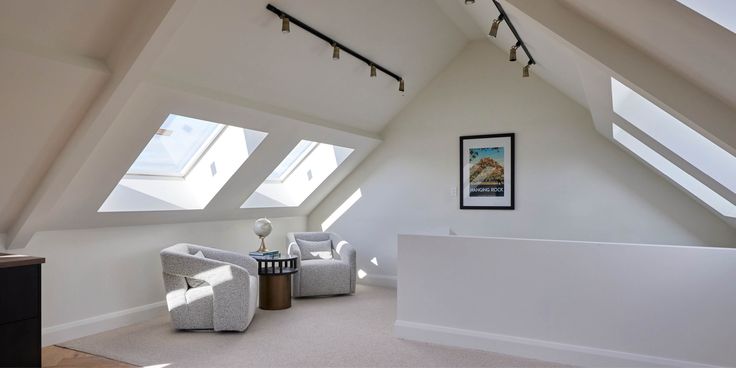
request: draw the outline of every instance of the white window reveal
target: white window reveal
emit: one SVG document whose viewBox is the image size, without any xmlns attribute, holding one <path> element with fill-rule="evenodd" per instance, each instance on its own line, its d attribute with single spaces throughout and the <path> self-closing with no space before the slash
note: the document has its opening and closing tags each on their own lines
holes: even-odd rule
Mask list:
<svg viewBox="0 0 736 368">
<path fill-rule="evenodd" d="M 178 115 L 170 114 L 156 132 L 97 212 L 124 212 L 145 211 L 190 210 L 204 209 L 208 204 L 266 137 L 267 133 Z"/>
<path fill-rule="evenodd" d="M 317 142 L 303 140 L 298 143 L 272 172 L 268 177 L 244 203 L 240 208 L 299 207 L 305 199 L 324 182 L 353 151 L 353 149 Z"/>
<path fill-rule="evenodd" d="M 736 157 L 728 152 L 681 121 L 614 78 L 611 78 L 612 104 L 614 112 L 629 122 L 637 128 L 689 163 L 736 194 Z"/>
<path fill-rule="evenodd" d="M 728 217 L 736 218 L 736 206 L 732 203 L 671 162 L 627 132 L 615 124 L 612 124 L 613 128 L 613 136 L 615 140 L 660 172 L 681 186 L 686 190 L 722 215 Z"/>
</svg>

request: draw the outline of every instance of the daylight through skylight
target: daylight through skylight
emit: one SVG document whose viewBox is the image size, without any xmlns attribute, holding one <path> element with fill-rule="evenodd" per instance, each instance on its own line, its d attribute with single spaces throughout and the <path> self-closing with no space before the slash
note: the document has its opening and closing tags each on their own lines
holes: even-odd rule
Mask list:
<svg viewBox="0 0 736 368">
<path fill-rule="evenodd" d="M 268 133 L 171 114 L 164 122 L 98 211 L 103 212 L 158 211 L 173 210 L 191 210 L 204 209 L 266 137 Z"/>
<path fill-rule="evenodd" d="M 706 17 L 732 32 L 736 33 L 736 1 L 732 0 L 676 0 L 684 5 Z"/>
<path fill-rule="evenodd" d="M 613 111 L 632 124 L 640 130 L 730 190 L 736 193 L 736 157 L 714 143 L 656 105 L 612 77 L 611 82 Z"/>
<path fill-rule="evenodd" d="M 289 207 L 297 207 L 332 174 L 343 161 L 352 153 L 353 149 L 305 140 L 302 140 L 297 144 L 268 177 L 246 201 L 241 207 L 246 208 Z"/>
<path fill-rule="evenodd" d="M 173 114 L 170 114 L 129 169 L 127 174 L 134 175 L 185 176 L 189 170 L 223 129 L 225 125 Z"/>
<path fill-rule="evenodd" d="M 301 162 L 311 151 L 318 144 L 315 142 L 302 140 L 273 171 L 268 177 L 267 180 L 272 181 L 283 181 Z"/>
<path fill-rule="evenodd" d="M 735 205 L 678 167 L 668 160 L 622 129 L 617 124 L 612 124 L 612 131 L 614 139 L 666 176 L 680 185 L 685 189 L 724 216 L 736 218 L 736 205 Z"/>
</svg>

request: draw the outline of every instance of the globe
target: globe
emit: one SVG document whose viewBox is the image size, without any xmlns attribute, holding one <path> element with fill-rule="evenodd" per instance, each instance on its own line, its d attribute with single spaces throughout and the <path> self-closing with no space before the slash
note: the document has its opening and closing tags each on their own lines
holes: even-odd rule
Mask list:
<svg viewBox="0 0 736 368">
<path fill-rule="evenodd" d="M 266 218 L 261 218 L 256 220 L 253 227 L 254 233 L 258 236 L 262 238 L 266 237 L 271 233 L 272 229 L 272 224 L 270 220 Z"/>
</svg>

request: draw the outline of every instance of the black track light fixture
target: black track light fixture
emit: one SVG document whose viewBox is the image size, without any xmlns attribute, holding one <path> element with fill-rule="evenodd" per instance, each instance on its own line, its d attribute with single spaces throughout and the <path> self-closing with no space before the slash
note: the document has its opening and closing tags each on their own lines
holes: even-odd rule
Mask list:
<svg viewBox="0 0 736 368">
<path fill-rule="evenodd" d="M 475 0 L 465 0 L 465 5 L 471 5 L 475 3 Z"/>
<path fill-rule="evenodd" d="M 520 36 L 513 23 L 504 9 L 499 0 L 492 0 L 499 13 L 498 18 L 494 19 L 488 36 L 496 37 L 500 23 L 504 20 L 516 41 L 516 43 L 510 48 L 509 61 L 517 61 L 517 49 L 521 48 L 528 58 L 528 63 L 523 68 L 522 73 L 522 77 L 527 78 L 530 74 L 530 67 L 536 63 L 530 52 Z"/>
<path fill-rule="evenodd" d="M 281 16 L 282 22 L 282 32 L 285 33 L 290 33 L 290 25 L 289 18 L 286 16 Z"/>
<path fill-rule="evenodd" d="M 329 44 L 333 49 L 333 60 L 339 60 L 340 56 L 341 50 L 350 55 L 363 62 L 370 67 L 370 77 L 376 77 L 379 70 L 399 82 L 399 91 L 404 93 L 405 87 L 404 78 L 391 71 L 343 44 L 338 42 L 331 37 L 324 34 L 291 15 L 279 9 L 271 4 L 267 4 L 266 9 L 272 12 L 282 20 L 282 32 L 289 33 L 291 24 L 295 25 L 307 32 Z M 466 0 L 466 2 L 474 3 L 474 1 Z"/>
<path fill-rule="evenodd" d="M 488 35 L 491 37 L 497 37 L 497 35 L 500 23 L 504 20 L 504 16 L 500 15 L 498 18 L 494 19 L 490 30 Z"/>
<path fill-rule="evenodd" d="M 512 46 L 510 50 L 510 54 L 509 61 L 511 61 L 512 62 L 517 60 L 517 49 L 522 45 L 520 44 L 522 43 L 518 42 L 516 44 Z"/>
<path fill-rule="evenodd" d="M 339 60 L 340 58 L 340 50 L 339 46 L 335 43 L 333 43 L 332 46 L 333 46 L 333 50 L 332 59 L 335 60 Z"/>
</svg>

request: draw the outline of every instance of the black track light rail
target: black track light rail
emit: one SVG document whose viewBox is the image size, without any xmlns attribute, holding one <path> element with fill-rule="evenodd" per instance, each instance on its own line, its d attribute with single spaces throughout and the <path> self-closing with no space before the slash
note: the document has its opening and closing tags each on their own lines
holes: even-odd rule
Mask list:
<svg viewBox="0 0 736 368">
<path fill-rule="evenodd" d="M 351 55 L 369 65 L 373 65 L 379 70 L 392 77 L 397 81 L 401 82 L 403 78 L 387 69 L 337 41 L 304 23 L 298 19 L 279 9 L 271 4 L 268 4 L 266 8 L 281 18 L 283 17 L 287 17 L 290 23 L 298 26 L 306 31 L 323 40 L 331 46 L 336 45 L 341 50 Z"/>
<path fill-rule="evenodd" d="M 531 54 L 527 48 L 525 44 L 519 35 L 516 29 L 510 20 L 502 6 L 497 0 L 493 0 L 494 5 L 495 5 L 500 13 L 502 18 L 507 24 L 509 28 L 512 32 L 516 39 L 518 44 L 520 44 L 522 48 L 526 54 L 529 60 L 528 64 L 536 64 Z"/>
</svg>

